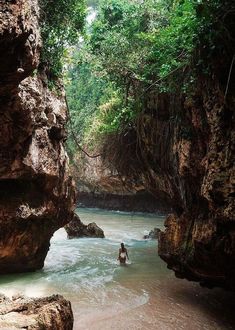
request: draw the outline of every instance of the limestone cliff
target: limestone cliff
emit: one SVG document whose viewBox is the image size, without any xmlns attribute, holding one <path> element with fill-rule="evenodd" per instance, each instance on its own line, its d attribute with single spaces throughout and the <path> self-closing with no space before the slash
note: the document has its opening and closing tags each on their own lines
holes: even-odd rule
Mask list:
<svg viewBox="0 0 235 330">
<path fill-rule="evenodd" d="M 170 168 L 171 180 L 178 184 L 174 199 L 177 203 L 177 212 L 166 219 L 166 231 L 160 235 L 159 254 L 168 264 L 169 268 L 173 269 L 178 277 L 185 277 L 189 279 L 198 281 L 202 284 L 210 287 L 219 286 L 230 289 L 235 289 L 235 181 L 235 123 L 234 108 L 235 104 L 234 93 L 234 78 L 232 79 L 229 93 L 225 101 L 225 86 L 223 82 L 225 75 L 228 75 L 230 59 L 226 64 L 225 58 L 218 71 L 214 70 L 214 81 L 202 80 L 197 87 L 198 93 L 191 99 L 185 100 L 182 106 L 184 113 L 182 122 L 174 127 L 171 148 L 172 155 Z M 180 134 L 187 127 L 187 136 Z"/>
<path fill-rule="evenodd" d="M 235 104 L 234 43 L 224 37 L 219 39 L 220 46 L 208 60 L 208 52 L 203 56 L 203 50 L 198 50 L 197 63 L 203 60 L 210 69 L 210 74 L 200 71 L 197 67 L 193 68 L 197 74 L 193 90 L 190 94 L 178 93 L 173 91 L 166 93 L 158 93 L 152 89 L 145 93 L 144 108 L 133 126 L 125 130 L 121 137 L 117 133 L 104 145 L 103 152 L 106 162 L 116 167 L 119 172 L 129 178 L 139 177 L 146 188 L 152 192 L 159 199 L 167 200 L 173 207 L 174 213 L 167 218 L 165 232 L 160 234 L 159 245 L 159 253 L 162 259 L 166 261 L 169 268 L 173 269 L 178 277 L 186 278 L 210 287 L 219 286 L 229 289 L 235 290 L 235 115 L 234 110 Z M 233 23 L 232 17 L 227 18 L 228 22 Z M 235 32 L 227 25 L 228 31 Z"/>
<path fill-rule="evenodd" d="M 79 205 L 86 207 L 96 207 L 106 209 L 127 211 L 136 212 L 147 212 L 168 213 L 170 209 L 169 204 L 164 200 L 159 201 L 157 196 L 155 196 L 148 191 L 140 178 L 127 177 L 127 176 L 119 174 L 117 170 L 110 167 L 103 160 L 102 156 L 92 158 L 80 152 L 74 156 L 74 163 L 71 167 L 72 174 L 76 181 L 78 186 Z M 97 156 L 100 151 L 96 151 Z"/>
<path fill-rule="evenodd" d="M 47 87 L 43 75 L 38 72 L 41 45 L 39 25 L 39 9 L 37 0 L 21 0 L 17 1 L 0 1 L 0 149 L 0 273 L 29 271 L 42 268 L 48 251 L 51 237 L 56 230 L 70 221 L 73 215 L 75 196 L 72 180 L 68 173 L 68 160 L 63 144 L 66 135 L 64 127 L 66 123 L 67 111 L 62 91 L 51 92 Z"/>
</svg>

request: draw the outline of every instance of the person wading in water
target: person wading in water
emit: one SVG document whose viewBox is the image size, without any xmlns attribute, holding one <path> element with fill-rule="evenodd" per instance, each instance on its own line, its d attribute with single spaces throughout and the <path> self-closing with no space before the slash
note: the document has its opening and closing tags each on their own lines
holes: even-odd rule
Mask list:
<svg viewBox="0 0 235 330">
<path fill-rule="evenodd" d="M 117 260 L 119 260 L 120 264 L 126 264 L 126 259 L 130 260 L 129 259 L 129 258 L 127 250 L 124 245 L 124 243 L 121 243 L 121 248 L 119 250 L 119 255 Z"/>
</svg>

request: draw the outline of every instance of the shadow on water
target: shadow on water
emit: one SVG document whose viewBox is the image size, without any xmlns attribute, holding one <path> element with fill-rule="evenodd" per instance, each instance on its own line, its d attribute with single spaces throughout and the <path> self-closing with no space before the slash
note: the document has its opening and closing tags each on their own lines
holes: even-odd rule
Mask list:
<svg viewBox="0 0 235 330">
<path fill-rule="evenodd" d="M 1 289 L 1 285 L 3 285 L 15 283 L 19 280 L 22 284 L 23 282 L 26 284 L 33 279 L 35 281 L 39 280 L 40 279 L 44 276 L 44 272 L 43 270 L 39 270 L 39 271 L 23 273 L 9 274 L 0 275 L 0 291 Z"/>
</svg>

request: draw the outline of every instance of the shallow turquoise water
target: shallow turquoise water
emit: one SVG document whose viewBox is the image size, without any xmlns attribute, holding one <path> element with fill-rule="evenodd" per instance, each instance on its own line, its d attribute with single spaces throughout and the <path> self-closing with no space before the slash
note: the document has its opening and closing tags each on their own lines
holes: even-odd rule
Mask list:
<svg viewBox="0 0 235 330">
<path fill-rule="evenodd" d="M 176 279 L 157 255 L 157 241 L 144 240 L 142 236 L 155 227 L 163 228 L 164 218 L 154 215 L 125 213 L 96 210 L 80 209 L 78 212 L 83 222 L 87 223 L 95 221 L 105 232 L 105 239 L 90 239 L 86 238 L 67 240 L 65 231 L 61 229 L 55 234 L 51 241 L 51 247 L 46 260 L 44 269 L 34 273 L 3 276 L 0 277 L 0 291 L 10 296 L 19 292 L 31 296 L 42 296 L 55 293 L 59 293 L 71 300 L 75 318 L 75 329 L 200 329 L 234 329 L 235 322 L 233 314 L 234 302 L 234 296 L 217 289 L 212 291 L 200 288 L 198 284 Z M 117 261 L 118 250 L 121 242 L 125 243 L 129 252 L 130 260 L 126 267 L 121 267 Z"/>
</svg>

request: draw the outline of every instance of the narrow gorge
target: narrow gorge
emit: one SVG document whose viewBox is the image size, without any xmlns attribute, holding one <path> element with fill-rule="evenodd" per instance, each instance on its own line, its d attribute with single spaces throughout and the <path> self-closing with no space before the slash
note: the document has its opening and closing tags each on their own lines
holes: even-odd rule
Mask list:
<svg viewBox="0 0 235 330">
<path fill-rule="evenodd" d="M 115 329 L 188 329 L 193 324 L 192 329 L 232 329 L 235 324 L 234 309 L 235 270 L 235 6 L 227 0 L 216 1 L 134 0 L 57 0 L 0 0 L 0 294 L 0 329 Z M 120 243 L 124 243 L 130 255 L 123 268 L 119 263 Z M 147 234 L 157 232 L 154 240 Z M 222 306 L 228 303 L 227 310 Z"/>
<path fill-rule="evenodd" d="M 126 203 L 123 208 L 121 200 L 118 206 L 123 209 L 129 205 L 131 211 L 135 210 L 134 198 L 139 197 L 140 211 L 145 202 L 141 198 L 141 192 L 148 193 L 156 211 L 170 214 L 166 221 L 166 230 L 161 234 L 159 244 L 159 254 L 178 277 L 200 282 L 204 286 L 212 287 L 217 286 L 234 290 L 235 229 L 234 225 L 235 205 L 234 184 L 235 142 L 234 91 L 235 82 L 234 53 L 235 49 L 234 18 L 234 6 L 225 1 L 207 3 L 203 1 L 196 3 L 187 1 L 177 4 L 173 1 L 169 7 L 163 2 L 162 6 L 154 2 L 146 5 L 145 10 L 132 3 L 127 7 L 122 2 L 112 3 L 112 8 L 103 4 L 94 25 L 88 45 L 82 51 L 82 55 L 74 54 L 74 60 L 80 59 L 79 65 L 73 65 L 68 76 L 72 82 L 67 89 L 71 107 L 74 128 L 83 143 L 84 148 L 90 150 L 90 155 L 77 152 L 74 157 L 74 174 L 79 174 L 78 185 L 85 188 L 99 205 L 105 204 L 105 196 L 101 202 L 102 194 L 107 195 L 107 206 L 110 192 L 124 196 Z M 82 191 L 82 198 L 88 206 L 93 204 Z M 87 95 L 86 102 L 78 95 L 82 92 Z M 94 58 L 93 62 L 87 60 L 88 53 Z M 128 199 L 128 192 L 133 198 L 132 205 Z M 87 111 L 91 111 L 91 120 L 87 119 Z M 145 208 L 153 209 L 149 203 Z M 99 109 L 93 109 L 95 103 Z M 74 94 L 79 101 L 73 99 Z"/>
</svg>

